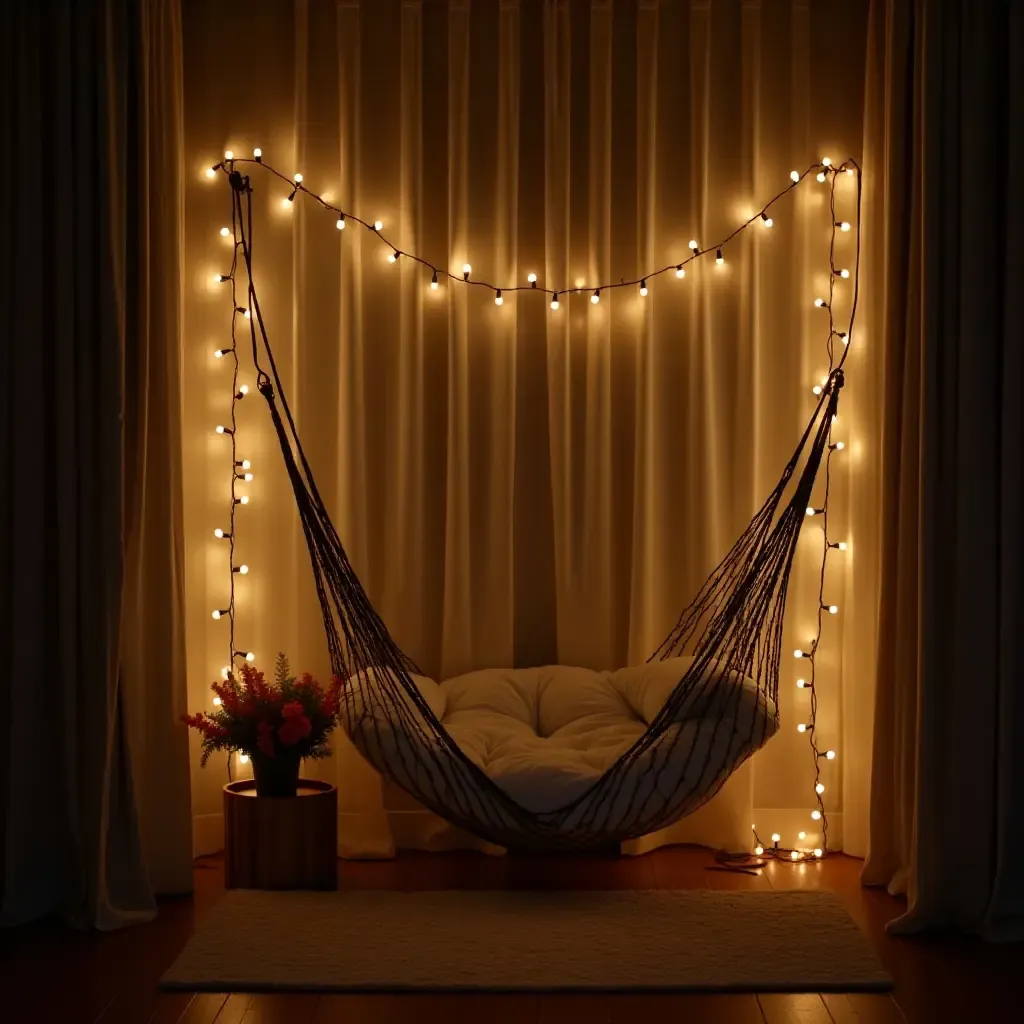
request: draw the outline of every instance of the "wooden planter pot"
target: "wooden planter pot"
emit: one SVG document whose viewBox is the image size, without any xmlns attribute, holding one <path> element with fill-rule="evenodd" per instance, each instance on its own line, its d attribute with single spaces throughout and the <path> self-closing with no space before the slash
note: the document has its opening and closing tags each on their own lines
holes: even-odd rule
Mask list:
<svg viewBox="0 0 1024 1024">
<path fill-rule="evenodd" d="M 225 888 L 333 890 L 337 888 L 337 802 L 335 786 L 318 781 L 301 779 L 296 797 L 257 797 L 253 779 L 230 783 L 224 787 L 225 863 Z"/>
</svg>

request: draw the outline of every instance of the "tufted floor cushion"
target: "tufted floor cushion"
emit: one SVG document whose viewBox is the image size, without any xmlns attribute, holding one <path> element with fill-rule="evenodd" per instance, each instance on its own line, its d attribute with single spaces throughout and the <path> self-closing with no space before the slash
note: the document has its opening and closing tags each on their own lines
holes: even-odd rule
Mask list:
<svg viewBox="0 0 1024 1024">
<path fill-rule="evenodd" d="M 688 656 L 607 672 L 563 666 L 479 670 L 438 683 L 423 676 L 413 677 L 429 707 L 461 750 L 520 805 L 537 814 L 565 806 L 596 782 L 613 763 L 640 738 L 693 661 Z M 694 793 L 693 807 L 775 730 L 775 708 L 758 691 L 753 679 L 719 671 L 720 684 L 707 696 L 692 699 L 675 715 L 669 767 L 662 774 L 663 784 L 688 786 Z M 364 719 L 372 719 L 373 729 L 359 729 L 351 736 L 366 757 L 388 775 L 407 741 L 383 712 L 375 689 L 379 684 L 371 670 L 354 690 Z M 753 723 L 758 742 L 749 742 Z"/>
</svg>

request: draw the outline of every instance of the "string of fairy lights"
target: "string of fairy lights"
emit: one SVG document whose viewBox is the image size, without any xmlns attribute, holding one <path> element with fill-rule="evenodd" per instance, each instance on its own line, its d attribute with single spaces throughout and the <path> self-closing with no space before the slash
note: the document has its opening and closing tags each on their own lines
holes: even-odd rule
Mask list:
<svg viewBox="0 0 1024 1024">
<path fill-rule="evenodd" d="M 239 383 L 240 367 L 237 343 L 237 322 L 239 318 L 250 319 L 251 313 L 247 306 L 241 305 L 238 297 L 237 278 L 241 245 L 235 211 L 232 203 L 232 227 L 220 227 L 220 235 L 233 241 L 232 261 L 228 272 L 214 274 L 214 282 L 219 285 L 230 284 L 231 310 L 230 346 L 215 349 L 213 355 L 216 360 L 229 360 L 231 365 L 230 417 L 227 425 L 217 424 L 215 434 L 229 438 L 230 447 L 230 491 L 227 529 L 220 525 L 213 530 L 215 540 L 226 542 L 228 550 L 228 606 L 212 610 L 212 619 L 228 621 L 228 659 L 221 671 L 222 678 L 228 678 L 238 661 L 254 662 L 254 652 L 236 647 L 236 579 L 249 573 L 249 566 L 236 560 L 238 509 L 249 504 L 251 495 L 239 492 L 239 486 L 254 480 L 250 460 L 239 456 L 237 409 L 249 392 L 248 385 Z M 238 753 L 239 764 L 247 764 L 248 756 L 244 753 Z M 220 698 L 215 696 L 212 703 L 220 705 Z"/>
<path fill-rule="evenodd" d="M 464 262 L 458 274 L 398 246 L 385 235 L 382 220 L 368 221 L 335 205 L 306 186 L 302 174 L 286 175 L 264 161 L 258 147 L 250 158 L 235 157 L 232 151 L 205 172 L 208 179 L 234 174 L 237 165 L 256 165 L 289 187 L 281 205 L 290 208 L 300 193 L 335 215 L 335 229 L 344 233 L 351 223 L 366 229 L 388 250 L 387 261 L 394 265 L 404 259 L 429 271 L 429 289 L 437 292 L 441 280 L 491 291 L 495 305 L 502 306 L 506 295 L 523 291 L 538 292 L 550 296 L 549 307 L 556 313 L 560 307 L 560 296 L 585 295 L 597 306 L 604 292 L 634 287 L 641 297 L 648 297 L 651 282 L 665 275 L 685 279 L 688 265 L 713 253 L 716 266 L 726 263 L 726 247 L 743 231 L 756 223 L 769 230 L 775 224 L 771 209 L 810 175 L 829 188 L 831 224 L 827 297 L 817 297 L 813 304 L 827 314 L 828 373 L 811 390 L 818 397 L 834 371 L 844 363 L 852 336 L 859 280 L 861 183 L 859 166 L 852 158 L 836 166 L 827 156 L 802 171 L 791 171 L 789 184 L 770 198 L 765 205 L 718 242 L 703 247 L 695 238 L 688 242 L 689 255 L 684 260 L 648 270 L 633 279 L 568 287 L 541 285 L 535 273 L 528 273 L 527 282 L 498 285 L 473 277 L 472 265 Z M 784 844 L 781 833 L 771 833 L 771 844 L 765 844 L 753 826 L 754 860 L 747 854 L 721 857 L 723 863 L 755 867 L 770 859 L 798 862 L 822 858 L 828 853 L 828 819 L 824 801 L 823 764 L 837 759 L 835 749 L 819 746 L 817 734 L 818 655 L 827 619 L 839 613 L 839 606 L 826 600 L 830 555 L 848 551 L 847 541 L 833 539 L 829 532 L 829 501 L 833 458 L 845 450 L 845 441 L 832 439 L 833 422 L 830 426 L 821 505 L 807 507 L 807 516 L 820 519 L 823 538 L 815 635 L 807 648 L 794 650 L 795 659 L 810 667 L 796 682 L 797 688 L 809 695 L 807 713 L 796 729 L 808 739 L 814 766 L 814 808 L 810 811 L 811 827 L 821 838 L 814 846 L 806 828 L 797 832 L 795 843 Z M 234 563 L 237 507 L 248 503 L 248 496 L 236 493 L 239 482 L 253 479 L 248 460 L 239 460 L 236 409 L 249 390 L 238 383 L 239 367 L 236 338 L 237 317 L 251 318 L 251 309 L 238 303 L 236 279 L 240 236 L 233 207 L 231 229 L 221 228 L 221 235 L 233 237 L 234 250 L 230 273 L 215 275 L 217 283 L 230 283 L 232 300 L 231 346 L 214 352 L 216 358 L 230 357 L 233 364 L 230 426 L 218 425 L 216 433 L 230 435 L 232 472 L 229 530 L 216 529 L 216 538 L 229 541 L 229 606 L 214 611 L 212 617 L 229 619 L 229 664 L 223 671 L 226 675 L 239 657 L 252 662 L 254 656 L 235 647 L 235 578 L 248 572 L 247 566 Z M 841 174 L 857 177 L 855 256 L 853 268 L 837 265 L 836 240 L 852 231 L 855 224 L 837 217 L 836 186 Z M 834 306 L 839 281 L 853 280 L 846 330 L 837 330 Z"/>
</svg>

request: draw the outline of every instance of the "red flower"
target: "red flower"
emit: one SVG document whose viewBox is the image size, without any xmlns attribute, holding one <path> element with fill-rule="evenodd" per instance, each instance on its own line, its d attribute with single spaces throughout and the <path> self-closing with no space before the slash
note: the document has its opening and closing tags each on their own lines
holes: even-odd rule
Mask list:
<svg viewBox="0 0 1024 1024">
<path fill-rule="evenodd" d="M 312 726 L 310 719 L 306 715 L 304 709 L 299 702 L 290 702 L 281 709 L 285 720 L 278 730 L 277 734 L 282 743 L 288 746 L 293 745 L 310 734 Z"/>
<path fill-rule="evenodd" d="M 272 758 L 276 756 L 276 751 L 273 726 L 267 720 L 261 720 L 258 724 L 258 745 L 260 750 L 268 757 Z"/>
</svg>

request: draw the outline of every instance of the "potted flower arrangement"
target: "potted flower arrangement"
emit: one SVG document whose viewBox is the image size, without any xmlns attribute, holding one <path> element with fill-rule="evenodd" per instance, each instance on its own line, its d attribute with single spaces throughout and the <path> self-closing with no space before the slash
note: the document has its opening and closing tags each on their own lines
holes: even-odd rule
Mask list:
<svg viewBox="0 0 1024 1024">
<path fill-rule="evenodd" d="M 211 686 L 219 705 L 215 711 L 183 716 L 183 720 L 202 735 L 201 765 L 205 766 L 211 754 L 217 750 L 239 751 L 248 755 L 252 763 L 257 795 L 261 797 L 296 796 L 300 763 L 303 758 L 325 758 L 330 754 L 328 739 L 336 724 L 343 681 L 336 677 L 325 691 L 307 672 L 297 678 L 290 675 L 287 659 L 281 653 L 277 659 L 274 682 L 266 682 L 263 672 L 247 664 L 242 666 L 239 677 L 233 675 Z"/>
</svg>

